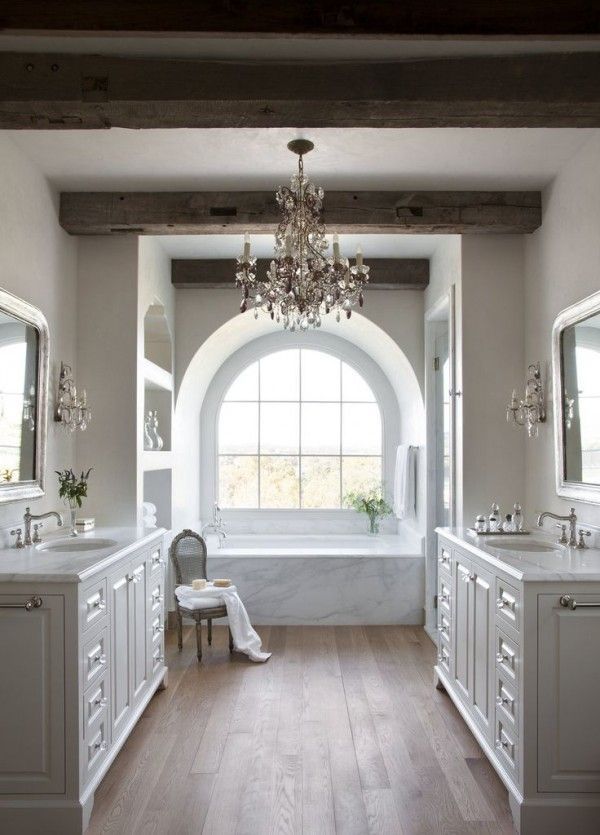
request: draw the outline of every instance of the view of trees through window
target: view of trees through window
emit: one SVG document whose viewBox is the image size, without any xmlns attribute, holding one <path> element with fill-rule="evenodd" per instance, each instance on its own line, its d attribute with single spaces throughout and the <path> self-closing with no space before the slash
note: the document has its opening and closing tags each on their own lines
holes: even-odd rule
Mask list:
<svg viewBox="0 0 600 835">
<path fill-rule="evenodd" d="M 356 370 L 338 358 L 321 351 L 301 348 L 278 351 L 255 362 L 242 371 L 229 387 L 220 410 L 218 428 L 218 478 L 219 502 L 223 508 L 310 508 L 333 509 L 342 507 L 344 496 L 350 492 L 381 487 L 382 478 L 382 424 L 379 406 L 370 387 Z"/>
</svg>

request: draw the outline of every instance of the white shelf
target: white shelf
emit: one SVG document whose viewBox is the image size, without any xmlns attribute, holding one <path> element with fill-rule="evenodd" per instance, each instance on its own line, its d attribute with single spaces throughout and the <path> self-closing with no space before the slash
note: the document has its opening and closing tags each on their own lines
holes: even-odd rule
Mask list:
<svg viewBox="0 0 600 835">
<path fill-rule="evenodd" d="M 172 469 L 172 453 L 170 450 L 166 451 L 150 451 L 144 450 L 142 454 L 143 471 L 160 470 Z"/>
<path fill-rule="evenodd" d="M 148 359 L 144 358 L 143 363 L 143 373 L 146 389 L 155 390 L 159 390 L 173 392 L 173 375 Z"/>
</svg>

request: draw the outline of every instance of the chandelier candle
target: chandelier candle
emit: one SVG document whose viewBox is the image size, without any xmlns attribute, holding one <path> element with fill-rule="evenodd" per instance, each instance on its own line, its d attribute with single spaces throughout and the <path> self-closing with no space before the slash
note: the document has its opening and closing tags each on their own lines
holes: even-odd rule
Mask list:
<svg viewBox="0 0 600 835">
<path fill-rule="evenodd" d="M 363 305 L 363 291 L 369 279 L 369 267 L 364 265 L 361 248 L 357 248 L 355 265 L 351 266 L 341 255 L 338 234 L 333 235 L 333 256 L 328 255 L 329 246 L 322 218 L 324 191 L 304 178 L 303 156 L 315 147 L 309 140 L 298 139 L 288 143 L 288 149 L 298 155 L 298 173 L 292 178 L 290 186 L 281 186 L 275 194 L 282 216 L 275 234 L 274 257 L 265 276 L 259 277 L 256 270 L 256 258 L 251 256 L 250 237 L 245 234 L 243 253 L 237 260 L 236 283 L 242 290 L 241 313 L 253 307 L 255 319 L 263 309 L 273 319 L 291 331 L 320 327 L 323 315 L 334 313 L 338 322 L 342 312 L 350 319 L 353 307 Z"/>
</svg>

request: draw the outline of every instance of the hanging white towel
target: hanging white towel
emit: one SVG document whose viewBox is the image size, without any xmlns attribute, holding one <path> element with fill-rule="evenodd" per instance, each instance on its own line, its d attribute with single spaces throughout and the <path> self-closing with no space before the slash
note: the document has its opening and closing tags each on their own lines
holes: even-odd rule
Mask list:
<svg viewBox="0 0 600 835">
<path fill-rule="evenodd" d="M 234 585 L 225 588 L 215 587 L 210 583 L 200 591 L 195 591 L 189 586 L 183 585 L 176 588 L 175 593 L 180 604 L 185 607 L 192 610 L 206 608 L 208 599 L 217 603 L 221 601 L 226 605 L 230 628 L 235 648 L 249 657 L 252 661 L 259 662 L 267 661 L 272 654 L 261 651 L 262 641 L 252 626 L 246 610 Z"/>
<path fill-rule="evenodd" d="M 403 519 L 414 514 L 416 497 L 416 448 L 408 445 L 399 445 L 397 449 L 395 470 L 393 508 L 395 514 L 398 519 Z"/>
</svg>

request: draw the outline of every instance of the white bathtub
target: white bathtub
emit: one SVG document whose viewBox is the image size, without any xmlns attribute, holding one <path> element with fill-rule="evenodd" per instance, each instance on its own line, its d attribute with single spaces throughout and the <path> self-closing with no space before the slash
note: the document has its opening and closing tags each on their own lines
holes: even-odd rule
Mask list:
<svg viewBox="0 0 600 835">
<path fill-rule="evenodd" d="M 210 577 L 230 577 L 236 585 L 254 624 L 421 624 L 423 620 L 424 594 L 424 559 L 421 548 L 421 539 L 409 534 L 399 535 L 328 535 L 236 534 L 228 537 L 219 550 L 215 537 L 208 537 L 208 571 Z"/>
</svg>

